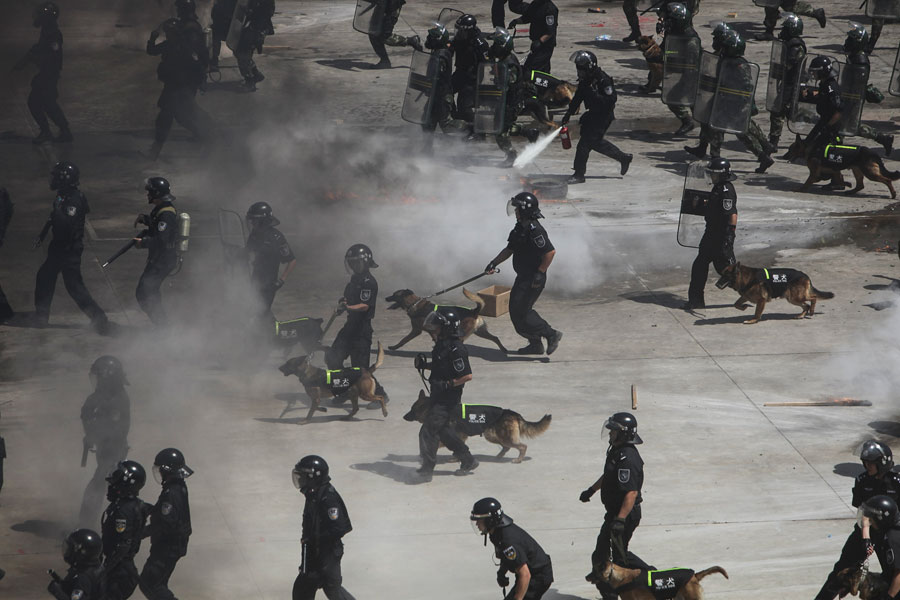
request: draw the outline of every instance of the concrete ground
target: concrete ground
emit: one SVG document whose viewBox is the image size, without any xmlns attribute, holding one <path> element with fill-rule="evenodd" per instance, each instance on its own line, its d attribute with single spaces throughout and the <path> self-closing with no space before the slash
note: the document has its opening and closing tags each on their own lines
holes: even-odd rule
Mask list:
<svg viewBox="0 0 900 600">
<path fill-rule="evenodd" d="M 351 1 L 278 2 L 276 31 L 257 63 L 267 77 L 255 94 L 239 93 L 233 59 L 224 51 L 222 78 L 198 100 L 218 124 L 214 148 L 193 142 L 176 126 L 158 163 L 147 160 L 157 97 L 156 61 L 142 53 L 147 34 L 166 16 L 154 3 L 61 2 L 66 55 L 60 98 L 76 138 L 74 145 L 31 146 L 35 129 L 25 106 L 30 73 L 7 75 L 0 96 L 0 183 L 9 189 L 17 210 L 1 255 L 0 279 L 15 309 L 28 312 L 42 252 L 29 249 L 49 209 L 48 168 L 58 159 L 76 161 L 91 208 L 83 270 L 87 286 L 123 330 L 115 340 L 96 336 L 59 284 L 49 328 L 0 327 L 0 429 L 9 452 L 0 504 L 0 598 L 45 598 L 46 568 L 63 569 L 59 541 L 75 525 L 82 492 L 93 468 L 79 469 L 80 406 L 91 389 L 86 372 L 97 355 L 115 353 L 126 366 L 132 403 L 131 457 L 149 467 L 159 448 L 182 448 L 195 474 L 189 481 L 194 534 L 170 584 L 181 598 L 286 598 L 297 571 L 302 498 L 290 484 L 289 469 L 306 453 L 324 455 L 353 522 L 343 563 L 345 587 L 358 598 L 497 598 L 493 557 L 467 523 L 472 503 L 490 494 L 553 555 L 555 581 L 546 598 L 572 600 L 599 596 L 583 579 L 603 516 L 599 499 L 583 505 L 577 495 L 601 474 L 606 444 L 600 433 L 606 416 L 629 408 L 634 385 L 646 472 L 642 521 L 630 548 L 657 567 L 723 565 L 731 577 L 704 580 L 709 598 L 797 598 L 814 596 L 853 525 L 850 493 L 860 442 L 875 436 L 891 445 L 900 434 L 896 402 L 899 318 L 889 286 L 897 277 L 895 207 L 883 185 L 871 182 L 854 198 L 826 192 L 797 193 L 807 169 L 780 161 L 765 175 L 754 175 L 754 160 L 732 138 L 724 148 L 739 174 L 737 256 L 744 264 L 800 268 L 835 299 L 820 302 L 815 317 L 794 321 L 797 309 L 780 300 L 769 304 L 761 324 L 744 326 L 732 291 L 708 286 L 706 311 L 682 312 L 694 250 L 676 245 L 675 234 L 688 139 L 671 136 L 678 124 L 655 95 L 638 94 L 646 73 L 639 52 L 616 41 L 628 33 L 618 2 L 560 1 L 560 44 L 553 57 L 554 73 L 574 79 L 569 53 L 592 48 L 621 91 L 610 139 L 636 157 L 626 178 L 608 158 L 592 155 L 586 184 L 570 188 L 567 200 L 544 203 L 545 225 L 558 252 L 538 311 L 566 337 L 551 359 L 505 356 L 484 339 L 469 339 L 474 377 L 463 398 L 514 409 L 530 420 L 553 414 L 549 431 L 530 442 L 525 463 L 493 458 L 499 449 L 480 438 L 469 443 L 482 465 L 471 477 L 452 477 L 455 465 L 441 462 L 430 485 L 409 485 L 418 462 L 417 427 L 401 419 L 421 387 L 411 359 L 431 347 L 423 337 L 388 355 L 377 375 L 392 397 L 387 418 L 366 409 L 347 423 L 338 407 L 300 427 L 302 408 L 277 418 L 288 401 L 307 402 L 297 382 L 277 372 L 283 354 L 262 352 L 247 340 L 244 279 L 223 267 L 217 208 L 243 211 L 256 200 L 271 202 L 300 263 L 274 303 L 278 317 L 327 317 L 345 282 L 341 253 L 356 241 L 370 244 L 380 265 L 376 338 L 393 345 L 409 330 L 404 312 L 387 310 L 383 297 L 402 287 L 426 294 L 476 274 L 504 244 L 511 223 L 503 206 L 525 175 L 569 175 L 573 154 L 554 143 L 522 172 L 501 169 L 502 154 L 492 142 L 470 144 L 441 138 L 432 158 L 421 153 L 418 128 L 399 119 L 409 49 L 391 49 L 393 70 L 367 71 L 374 58 L 366 38 L 350 29 Z M 146 210 L 143 179 L 158 173 L 170 178 L 179 209 L 190 212 L 195 229 L 184 269 L 163 288 L 173 328 L 155 332 L 133 298 L 144 255 L 134 250 L 103 271 L 99 263 L 131 237 L 134 215 Z M 837 54 L 850 19 L 868 23 L 853 0 L 830 0 L 826 28 L 804 19 L 811 50 Z M 711 20 L 723 17 L 748 36 L 760 30 L 763 9 L 735 0 L 706 0 L 694 23 L 708 46 Z M 25 3 L 14 3 L 0 37 L 0 73 L 36 39 Z M 897 45 L 898 27 L 888 24 L 873 58 L 873 82 L 886 92 Z M 430 0 L 406 5 L 402 17 L 421 34 L 444 4 Z M 899 100 L 888 95 L 882 105 L 866 107 L 866 119 L 893 133 Z M 767 407 L 768 402 L 796 402 L 836 397 L 870 400 L 870 407 Z M 522 344 L 506 316 L 486 321 L 511 349 Z M 751 41 L 746 54 L 768 74 L 769 44 Z M 500 275 L 472 283 L 472 289 L 512 282 L 509 262 Z M 488 23 L 489 2 L 458 4 Z M 153 502 L 159 489 L 151 479 L 141 496 Z M 441 300 L 468 303 L 456 289 Z"/>
</svg>

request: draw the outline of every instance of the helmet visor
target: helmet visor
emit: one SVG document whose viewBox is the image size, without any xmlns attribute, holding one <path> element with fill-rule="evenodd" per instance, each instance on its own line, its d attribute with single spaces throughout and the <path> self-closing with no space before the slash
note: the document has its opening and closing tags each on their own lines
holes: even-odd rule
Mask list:
<svg viewBox="0 0 900 600">
<path fill-rule="evenodd" d="M 295 488 L 301 491 L 309 487 L 313 481 L 313 474 L 308 471 L 302 471 L 294 470 L 292 473 L 292 479 Z"/>
<path fill-rule="evenodd" d="M 162 473 L 159 465 L 155 465 L 152 467 L 152 471 L 154 479 L 158 484 L 162 484 L 163 480 Z"/>
<path fill-rule="evenodd" d="M 349 274 L 360 274 L 365 271 L 367 262 L 364 257 L 354 256 L 352 257 L 345 257 L 344 263 L 345 269 Z"/>
<path fill-rule="evenodd" d="M 514 216 L 516 211 L 517 205 L 516 207 L 513 203 L 513 199 L 511 198 L 507 203 L 506 208 L 506 212 L 507 216 Z"/>
<path fill-rule="evenodd" d="M 423 329 L 427 332 L 434 334 L 440 333 L 442 327 L 445 322 L 445 320 L 442 315 L 435 311 L 430 312 L 423 323 Z"/>
</svg>

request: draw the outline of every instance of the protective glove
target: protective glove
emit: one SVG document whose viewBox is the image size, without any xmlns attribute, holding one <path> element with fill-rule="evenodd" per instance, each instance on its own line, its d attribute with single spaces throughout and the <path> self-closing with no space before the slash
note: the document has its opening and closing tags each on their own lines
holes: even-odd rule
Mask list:
<svg viewBox="0 0 900 600">
<path fill-rule="evenodd" d="M 546 280 L 546 274 L 539 271 L 534 273 L 531 286 L 533 288 L 540 288 L 545 284 Z"/>
<path fill-rule="evenodd" d="M 507 29 L 513 29 L 520 23 L 519 19 L 514 19 L 509 22 Z"/>
<path fill-rule="evenodd" d="M 421 370 L 429 368 L 427 357 L 427 355 L 423 353 L 420 353 L 415 356 L 414 361 L 414 366 L 417 370 Z"/>
<path fill-rule="evenodd" d="M 153 41 L 157 40 L 160 34 L 158 30 L 153 30 L 150 35 L 150 40 Z"/>
<path fill-rule="evenodd" d="M 664 24 L 661 20 L 656 23 L 656 34 L 661 34 L 664 32 L 665 28 Z"/>
<path fill-rule="evenodd" d="M 509 584 L 509 579 L 507 573 L 505 569 L 500 569 L 497 573 L 497 582 L 500 587 L 507 587 Z"/>
<path fill-rule="evenodd" d="M 591 489 L 590 488 L 585 490 L 580 494 L 579 498 L 581 502 L 589 502 L 592 496 L 595 492 Z"/>
<path fill-rule="evenodd" d="M 623 536 L 625 528 L 625 519 L 617 517 L 610 525 L 610 534 L 611 538 L 620 538 Z"/>
<path fill-rule="evenodd" d="M 535 52 L 542 46 L 542 42 L 538 39 L 539 40 L 534 40 L 531 45 L 530 50 L 531 52 Z"/>
<path fill-rule="evenodd" d="M 496 264 L 492 261 L 487 264 L 487 265 L 484 270 L 485 273 L 489 273 L 493 272 L 496 268 Z"/>
<path fill-rule="evenodd" d="M 437 380 L 432 382 L 431 383 L 431 388 L 433 392 L 441 392 L 449 390 L 453 388 L 453 382 L 448 380 Z"/>
<path fill-rule="evenodd" d="M 727 255 L 733 253 L 733 248 L 735 237 L 736 228 L 733 226 L 727 226 L 726 233 L 723 242 L 722 251 Z"/>
<path fill-rule="evenodd" d="M 150 226 L 150 220 L 149 215 L 145 214 L 139 214 L 135 220 L 133 227 L 138 227 L 136 226 L 141 225 Z"/>
<path fill-rule="evenodd" d="M 873 543 L 871 539 L 865 538 L 867 539 L 863 539 L 866 557 L 868 558 L 870 556 L 875 552 L 875 548 Z"/>
<path fill-rule="evenodd" d="M 565 126 L 568 124 L 571 114 L 567 111 L 563 116 L 561 122 L 561 126 Z"/>
</svg>

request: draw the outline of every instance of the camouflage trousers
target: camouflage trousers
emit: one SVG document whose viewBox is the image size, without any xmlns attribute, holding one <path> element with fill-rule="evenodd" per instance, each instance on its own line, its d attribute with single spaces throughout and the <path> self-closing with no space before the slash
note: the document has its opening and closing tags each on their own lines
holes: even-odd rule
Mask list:
<svg viewBox="0 0 900 600">
<path fill-rule="evenodd" d="M 518 123 L 514 123 L 513 123 L 495 136 L 496 141 L 499 148 L 509 155 L 514 153 L 510 138 L 513 136 L 525 136 L 524 127 Z"/>
<path fill-rule="evenodd" d="M 668 109 L 677 117 L 684 123 L 692 121 L 693 118 L 691 108 L 686 106 L 679 106 L 667 105 Z"/>
<path fill-rule="evenodd" d="M 747 132 L 743 134 L 736 135 L 737 138 L 758 160 L 767 155 L 765 150 L 766 140 L 764 135 L 761 129 L 755 121 L 751 117 Z M 700 142 L 708 145 L 710 156 L 716 157 L 720 156 L 721 146 L 724 140 L 724 133 L 713 130 L 706 125 L 702 125 L 699 138 Z"/>
<path fill-rule="evenodd" d="M 783 0 L 780 7 L 765 7 L 765 17 L 763 22 L 766 32 L 773 34 L 779 14 L 780 8 L 787 12 L 791 12 L 798 15 L 814 17 L 813 8 L 809 3 L 802 0 L 797 0 L 795 3 L 790 0 Z"/>
</svg>

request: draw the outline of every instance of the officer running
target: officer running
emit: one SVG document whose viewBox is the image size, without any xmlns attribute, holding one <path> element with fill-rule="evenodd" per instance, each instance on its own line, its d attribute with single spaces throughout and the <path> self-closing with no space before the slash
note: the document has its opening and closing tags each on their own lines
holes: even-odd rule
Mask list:
<svg viewBox="0 0 900 600">
<path fill-rule="evenodd" d="M 115 470 L 105 479 L 108 483 L 107 499 L 111 502 L 103 514 L 101 528 L 105 570 L 107 583 L 106 600 L 125 600 L 132 595 L 139 582 L 139 575 L 133 559 L 139 550 L 147 515 L 151 507 L 137 496 L 146 481 L 145 469 L 138 462 L 126 460 L 119 463 Z"/>
<path fill-rule="evenodd" d="M 644 478 L 643 461 L 636 447 L 643 442 L 637 432 L 637 420 L 631 413 L 614 413 L 603 425 L 609 432 L 609 441 L 603 475 L 579 496 L 582 502 L 589 502 L 593 494 L 600 489 L 602 502 L 606 511 L 603 525 L 597 538 L 595 549 L 591 557 L 592 569 L 585 579 L 596 585 L 604 600 L 614 600 L 618 597 L 610 586 L 599 579 L 598 569 L 611 558 L 617 564 L 630 568 L 649 569 L 648 565 L 628 550 L 629 542 L 641 519 L 641 490 Z"/>
<path fill-rule="evenodd" d="M 874 551 L 878 558 L 882 570 L 881 579 L 887 583 L 887 588 L 883 593 L 882 598 L 893 600 L 900 597 L 900 515 L 896 501 L 891 497 L 884 495 L 878 495 L 868 500 L 861 506 L 863 529 L 870 528 L 872 532 L 872 539 L 874 543 Z M 871 553 L 867 548 L 867 555 Z"/>
<path fill-rule="evenodd" d="M 315 455 L 307 455 L 296 464 L 292 472 L 293 484 L 305 497 L 302 521 L 302 556 L 298 575 L 293 585 L 292 600 L 313 600 L 318 589 L 322 588 L 328 600 L 351 600 L 352 596 L 342 587 L 341 561 L 344 551 L 342 538 L 353 529 L 343 500 L 330 482 L 328 465 L 324 459 Z"/>
<path fill-rule="evenodd" d="M 504 589 L 505 600 L 540 600 L 553 583 L 553 576 L 551 559 L 537 542 L 525 531 L 513 522 L 512 518 L 505 514 L 499 501 L 489 496 L 476 502 L 473 506 L 470 516 L 470 520 L 476 533 L 484 536 L 485 546 L 489 538 L 495 549 L 495 557 L 501 562 L 497 574 L 497 584 Z M 510 593 L 506 594 L 505 590 L 509 583 L 508 572 L 515 574 L 515 583 Z"/>
<path fill-rule="evenodd" d="M 633 158 L 632 154 L 626 154 L 613 144 L 604 139 L 606 131 L 615 119 L 614 111 L 617 98 L 613 79 L 598 66 L 596 57 L 591 51 L 579 50 L 571 55 L 570 60 L 575 63 L 578 76 L 578 87 L 568 108 L 561 121 L 561 126 L 566 126 L 570 118 L 584 101 L 587 110 L 581 117 L 579 121 L 581 128 L 573 166 L 574 173 L 568 180 L 569 184 L 584 183 L 588 157 L 592 150 L 616 160 L 620 163 L 620 174 L 624 176 L 627 172 Z"/>
<path fill-rule="evenodd" d="M 371 323 L 374 317 L 378 291 L 378 284 L 371 272 L 372 268 L 377 268 L 371 249 L 364 244 L 354 244 L 345 252 L 344 265 L 346 270 L 351 276 L 339 301 L 339 312 L 346 311 L 348 316 L 345 324 L 338 333 L 331 347 L 325 354 L 325 359 L 328 369 L 343 369 L 345 359 L 349 356 L 352 367 L 369 368 L 373 331 Z"/>
<path fill-rule="evenodd" d="M 770 119 L 769 142 L 773 148 L 777 149 L 783 129 L 785 118 L 790 116 L 792 110 L 794 91 L 802 65 L 807 53 L 806 44 L 802 37 L 803 29 L 803 21 L 796 14 L 786 14 L 778 38 L 784 43 L 785 49 L 782 82 L 782 96 L 783 100 L 781 110 L 770 113 Z"/>
<path fill-rule="evenodd" d="M 864 26 L 856 24 L 848 31 L 843 47 L 844 52 L 846 53 L 848 65 L 856 65 L 864 67 L 867 73 L 870 73 L 870 62 L 866 49 L 869 43 L 869 34 Z M 870 125 L 860 122 L 856 135 L 876 142 L 884 147 L 886 157 L 890 156 L 893 148 L 894 136 L 878 131 Z"/>
<path fill-rule="evenodd" d="M 429 362 L 425 354 L 418 354 L 413 364 L 418 371 L 430 370 L 429 380 L 432 404 L 424 419 L 419 432 L 419 446 L 422 463 L 417 472 L 422 482 L 431 482 L 437 458 L 437 452 L 441 442 L 461 461 L 455 475 L 467 475 L 480 465 L 467 446 L 457 435 L 451 423 L 451 417 L 461 402 L 464 385 L 473 378 L 466 347 L 460 339 L 460 317 L 454 307 L 441 306 L 426 317 L 423 328 L 436 338 Z"/>
<path fill-rule="evenodd" d="M 809 73 L 815 77 L 818 83 L 817 90 L 802 89 L 800 99 L 814 100 L 816 104 L 816 109 L 819 119 L 805 141 L 815 149 L 822 148 L 838 139 L 841 119 L 842 99 L 835 69 L 830 58 L 826 56 L 818 56 L 813 59 L 808 68 Z"/>
<path fill-rule="evenodd" d="M 243 78 L 242 86 L 247 91 L 256 91 L 256 83 L 262 82 L 266 78 L 258 69 L 252 57 L 254 52 L 261 53 L 266 35 L 274 34 L 274 28 L 271 20 L 275 11 L 275 5 L 274 0 L 249 0 L 246 6 L 245 18 L 238 43 L 234 53 L 240 73 Z"/>
<path fill-rule="evenodd" d="M 127 439 L 130 428 L 130 399 L 124 386 L 128 384 L 121 362 L 115 356 L 105 355 L 96 359 L 91 367 L 89 375 L 95 391 L 88 396 L 81 409 L 81 417 L 84 433 L 83 445 L 84 451 L 94 449 L 97 465 L 94 475 L 85 489 L 80 513 L 79 522 L 84 525 L 94 525 L 101 509 L 106 476 L 113 471 L 117 464 L 126 458 L 129 449 Z"/>
<path fill-rule="evenodd" d="M 826 16 L 823 8 L 813 9 L 808 3 L 803 0 L 781 0 L 779 6 L 770 7 L 768 6 L 764 7 L 765 15 L 763 23 L 765 31 L 755 36 L 757 41 L 770 41 L 774 39 L 774 29 L 781 10 L 796 15 L 809 16 L 815 18 L 822 29 L 826 26 Z"/>
<path fill-rule="evenodd" d="M 91 529 L 77 529 L 68 535 L 63 544 L 63 559 L 70 566 L 66 575 L 62 580 L 55 572 L 51 571 L 52 580 L 48 586 L 48 592 L 58 600 L 106 600 L 106 585 L 104 569 L 101 565 L 102 544 L 101 536 Z"/>
<path fill-rule="evenodd" d="M 675 36 L 693 38 L 699 40 L 699 36 L 692 25 L 692 16 L 685 5 L 681 3 L 668 3 L 660 13 L 665 34 L 661 47 L 664 55 L 666 51 L 666 41 L 670 35 Z M 681 126 L 674 132 L 674 136 L 682 136 L 695 128 L 695 126 L 690 107 L 686 106 L 667 105 L 668 109 L 680 120 Z"/>
<path fill-rule="evenodd" d="M 410 46 L 419 51 L 423 49 L 418 35 L 405 37 L 392 32 L 399 18 L 402 7 L 407 0 L 377 0 L 382 5 L 383 15 L 380 30 L 376 33 L 370 33 L 368 37 L 371 45 L 380 61 L 370 66 L 371 69 L 387 69 L 392 67 L 385 46 L 400 47 Z"/>
<path fill-rule="evenodd" d="M 246 214 L 246 218 L 250 231 L 245 248 L 251 263 L 251 282 L 259 298 L 258 318 L 274 326 L 274 316 L 271 309 L 276 294 L 296 265 L 296 259 L 284 235 L 276 227 L 281 223 L 274 215 L 271 206 L 265 202 L 256 202 L 250 206 Z M 279 276 L 278 269 L 281 264 L 287 265 Z"/>
<path fill-rule="evenodd" d="M 171 600 L 175 597 L 168 587 L 169 579 L 179 559 L 186 555 L 189 537 L 192 531 L 187 487 L 184 480 L 194 472 L 187 466 L 182 452 L 174 448 L 165 448 L 155 456 L 153 471 L 155 480 L 162 485 L 160 496 L 150 512 L 149 533 L 151 543 L 149 556 L 140 575 L 140 590 L 148 600 Z"/>
<path fill-rule="evenodd" d="M 514 12 L 518 12 L 522 15 L 509 22 L 508 29 L 512 29 L 521 24 L 530 24 L 529 31 L 529 37 L 531 41 L 530 51 L 523 65 L 526 79 L 530 79 L 529 72 L 535 70 L 547 73 L 551 73 L 551 59 L 556 43 L 559 10 L 552 0 L 533 0 L 529 2 L 524 2 L 517 6 L 510 6 Z"/>
<path fill-rule="evenodd" d="M 546 285 L 547 271 L 555 256 L 556 251 L 545 230 L 537 220 L 543 218 L 537 198 L 532 193 L 522 192 L 510 199 L 507 206 L 507 215 L 515 214 L 517 223 L 508 236 L 508 244 L 485 268 L 485 273 L 494 273 L 497 266 L 512 256 L 516 278 L 510 293 L 509 311 L 511 320 L 517 333 L 528 340 L 529 344 L 518 350 L 518 354 L 544 354 L 543 337 L 547 340 L 546 354 L 550 355 L 555 352 L 563 335 L 561 331 L 553 329 L 533 308 Z"/>
<path fill-rule="evenodd" d="M 170 183 L 164 177 L 151 177 L 146 180 L 147 201 L 154 206 L 149 215 L 140 214 L 134 224 L 144 224 L 147 228 L 134 238 L 136 248 L 144 248 L 148 250 L 147 262 L 138 283 L 135 294 L 138 303 L 154 324 L 158 326 L 166 324 L 167 318 L 162 305 L 160 289 L 163 280 L 176 268 L 178 260 L 176 249 L 179 238 L 177 227 L 177 212 L 173 203 L 175 198 L 170 192 Z"/>
</svg>

